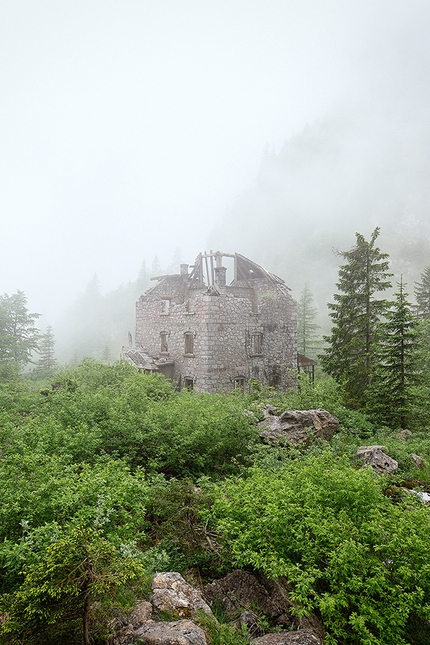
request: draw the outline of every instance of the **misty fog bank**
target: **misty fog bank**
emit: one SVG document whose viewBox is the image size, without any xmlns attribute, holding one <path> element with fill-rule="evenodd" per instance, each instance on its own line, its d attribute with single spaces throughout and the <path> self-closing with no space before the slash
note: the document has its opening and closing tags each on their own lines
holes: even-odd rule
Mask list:
<svg viewBox="0 0 430 645">
<path fill-rule="evenodd" d="M 31 310 L 42 313 L 41 324 L 52 323 L 59 345 L 82 314 L 85 324 L 99 329 L 109 315 L 115 319 L 106 335 L 112 337 L 111 327 L 127 330 L 133 317 L 139 270 L 145 258 L 149 267 L 156 254 L 164 270 L 179 246 L 185 262 L 192 262 L 199 251 L 211 248 L 242 253 L 283 277 L 297 299 L 306 280 L 322 309 L 333 292 L 338 263 L 331 247 L 350 248 L 357 230 L 368 236 L 376 225 L 381 226 L 380 247 L 392 255 L 395 274 L 403 271 L 410 288 L 428 259 L 429 207 L 430 4 L 421 0 L 348 0 L 260 0 L 220 2 L 125 0 L 90 0 L 65 3 L 3 0 L 0 9 L 0 81 L 2 92 L 0 107 L 0 292 L 25 291 Z M 88 287 L 97 273 L 104 315 L 84 308 Z M 261 151 L 266 150 L 259 173 Z"/>
</svg>

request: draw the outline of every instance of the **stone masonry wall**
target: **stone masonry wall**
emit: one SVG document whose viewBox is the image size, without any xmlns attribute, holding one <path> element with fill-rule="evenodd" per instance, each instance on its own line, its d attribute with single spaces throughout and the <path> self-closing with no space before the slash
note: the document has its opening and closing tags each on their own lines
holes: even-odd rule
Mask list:
<svg viewBox="0 0 430 645">
<path fill-rule="evenodd" d="M 209 392 L 234 389 L 236 379 L 244 379 L 245 385 L 252 376 L 262 382 L 285 388 L 292 386 L 295 382 L 289 371 L 296 367 L 297 348 L 296 341 L 296 312 L 295 303 L 285 287 L 264 279 L 256 280 L 252 287 L 244 286 L 227 287 L 218 295 L 213 295 L 206 289 L 192 289 L 177 275 L 162 280 L 151 290 L 139 299 L 136 310 L 136 344 L 153 357 L 175 361 L 174 378 L 182 388 L 186 379 L 192 380 L 196 390 Z M 193 355 L 184 355 L 184 332 L 193 334 Z M 252 356 L 252 336 L 260 334 L 261 351 Z M 167 334 L 168 352 L 161 352 L 160 332 Z M 162 304 L 162 300 L 168 300 L 167 308 Z M 236 385 L 241 385 L 242 381 L 236 381 Z"/>
</svg>

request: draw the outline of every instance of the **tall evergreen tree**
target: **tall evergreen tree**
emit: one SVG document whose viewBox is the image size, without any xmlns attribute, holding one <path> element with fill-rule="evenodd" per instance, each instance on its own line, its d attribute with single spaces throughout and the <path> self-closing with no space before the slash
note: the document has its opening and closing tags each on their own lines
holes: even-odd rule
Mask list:
<svg viewBox="0 0 430 645">
<path fill-rule="evenodd" d="M 0 298 L 0 379 L 7 380 L 18 375 L 25 366 L 30 363 L 33 351 L 38 350 L 39 332 L 35 325 L 35 320 L 41 315 L 36 313 L 30 313 L 27 307 L 27 299 L 24 292 L 18 290 L 14 295 L 3 294 Z"/>
<path fill-rule="evenodd" d="M 310 290 L 308 282 L 306 283 L 301 295 L 298 305 L 297 311 L 298 317 L 297 333 L 298 351 L 302 354 L 311 358 L 314 358 L 318 349 L 318 343 L 317 330 L 320 326 L 315 322 L 318 309 L 314 305 L 313 295 Z"/>
<path fill-rule="evenodd" d="M 35 367 L 34 373 L 37 377 L 44 378 L 52 376 L 58 364 L 54 354 L 55 340 L 52 330 L 52 326 L 48 325 L 44 334 L 40 335 L 39 352 L 40 357 Z"/>
<path fill-rule="evenodd" d="M 371 376 L 375 353 L 375 341 L 377 326 L 388 309 L 387 299 L 379 299 L 375 296 L 391 286 L 388 259 L 388 254 L 382 252 L 375 244 L 381 230 L 377 226 L 368 242 L 363 235 L 356 233 L 356 244 L 351 250 L 338 253 L 347 261 L 339 270 L 339 281 L 336 285 L 341 293 L 333 295 L 335 302 L 328 304 L 333 325 L 330 336 L 323 336 L 327 346 L 320 358 L 325 371 L 343 385 L 351 405 L 362 406 L 365 402 L 365 392 L 371 381 Z"/>
<path fill-rule="evenodd" d="M 424 269 L 421 275 L 421 282 L 415 283 L 416 309 L 418 318 L 425 320 L 430 320 L 430 265 Z"/>
<path fill-rule="evenodd" d="M 377 361 L 374 368 L 372 382 L 368 392 L 368 409 L 376 420 L 394 428 L 406 428 L 408 424 L 409 414 L 413 401 L 412 387 L 417 381 L 417 366 L 418 322 L 414 316 L 401 278 L 395 299 L 386 315 L 386 319 L 379 324 L 377 350 Z"/>
</svg>

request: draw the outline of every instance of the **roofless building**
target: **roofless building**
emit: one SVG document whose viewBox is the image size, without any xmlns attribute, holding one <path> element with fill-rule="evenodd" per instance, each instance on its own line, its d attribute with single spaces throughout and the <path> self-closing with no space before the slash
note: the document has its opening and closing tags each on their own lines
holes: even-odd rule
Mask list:
<svg viewBox="0 0 430 645">
<path fill-rule="evenodd" d="M 143 370 L 161 372 L 178 383 L 179 388 L 194 388 L 202 393 L 239 388 L 247 389 L 250 378 L 283 389 L 294 386 L 293 370 L 297 368 L 297 329 L 296 304 L 283 280 L 238 253 L 209 252 L 199 254 L 192 266 L 182 264 L 178 274 L 158 276 L 156 285 L 140 297 L 136 305 L 135 347 L 124 348 L 123 356 Z M 232 273 L 232 281 L 227 285 L 227 272 Z"/>
</svg>

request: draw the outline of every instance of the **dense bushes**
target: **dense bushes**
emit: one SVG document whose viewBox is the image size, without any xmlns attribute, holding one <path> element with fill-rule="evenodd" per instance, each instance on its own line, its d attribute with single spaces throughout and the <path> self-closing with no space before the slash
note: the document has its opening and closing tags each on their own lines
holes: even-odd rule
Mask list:
<svg viewBox="0 0 430 645">
<path fill-rule="evenodd" d="M 102 643 L 108 621 L 141 594 L 152 570 L 197 570 L 200 576 L 217 576 L 235 566 L 247 566 L 274 576 L 287 576 L 299 612 L 317 611 L 323 618 L 333 644 L 370 645 L 405 642 L 406 624 L 428 616 L 430 574 L 429 513 L 416 497 L 401 492 L 402 478 L 421 478 L 421 485 L 430 485 L 429 469 L 417 470 L 410 457 L 412 450 L 430 462 L 430 445 L 426 436 L 416 433 L 406 445 L 387 429 L 376 428 L 362 413 L 345 408 L 340 390 L 331 380 L 320 380 L 313 387 L 305 380 L 287 396 L 270 388 L 243 393 L 209 395 L 185 391 L 179 393 L 160 375 L 142 375 L 124 363 L 108 366 L 86 361 L 74 369 L 58 375 L 53 383 L 18 382 L 0 386 L 0 612 L 8 612 L 8 619 L 0 625 L 0 643 L 35 645 L 41 633 L 46 644 L 82 643 L 82 632 L 89 629 L 94 643 Z M 340 431 L 330 443 L 315 440 L 310 447 L 272 447 L 259 443 L 257 423 L 266 402 L 283 409 L 323 407 L 341 420 Z M 359 468 L 353 457 L 356 446 L 370 439 L 388 446 L 390 454 L 400 462 L 399 474 L 387 480 Z M 93 555 L 101 567 L 91 570 Z M 80 572 L 76 579 L 69 579 L 74 570 Z"/>
<path fill-rule="evenodd" d="M 256 468 L 247 479 L 227 481 L 219 487 L 213 508 L 217 528 L 223 536 L 224 557 L 239 567 L 251 567 L 273 577 L 285 576 L 292 588 L 291 598 L 298 603 L 300 613 L 319 612 L 328 631 L 327 644 L 350 643 L 400 645 L 404 643 L 405 627 L 411 612 L 430 619 L 430 511 L 409 496 L 400 504 L 394 505 L 381 493 L 382 480 L 366 469 L 354 470 L 345 459 L 335 458 L 329 452 L 294 462 L 273 474 Z"/>
</svg>

